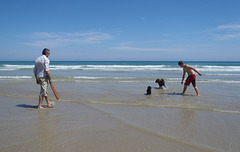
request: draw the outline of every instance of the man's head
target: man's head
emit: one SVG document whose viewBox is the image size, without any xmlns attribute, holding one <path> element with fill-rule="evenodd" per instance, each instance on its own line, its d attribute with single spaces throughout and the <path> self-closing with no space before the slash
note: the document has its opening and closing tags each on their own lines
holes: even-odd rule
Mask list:
<svg viewBox="0 0 240 152">
<path fill-rule="evenodd" d="M 184 64 L 184 62 L 183 61 L 179 61 L 178 64 L 181 68 Z"/>
<path fill-rule="evenodd" d="M 42 52 L 42 55 L 46 55 L 48 57 L 50 54 L 50 50 L 46 48 L 44 48 Z"/>
</svg>

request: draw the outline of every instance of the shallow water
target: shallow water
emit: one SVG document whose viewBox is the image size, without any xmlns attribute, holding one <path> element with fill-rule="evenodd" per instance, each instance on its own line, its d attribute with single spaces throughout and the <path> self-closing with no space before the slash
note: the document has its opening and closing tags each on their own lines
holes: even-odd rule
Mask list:
<svg viewBox="0 0 240 152">
<path fill-rule="evenodd" d="M 0 81 L 1 125 L 0 151 L 30 151 L 35 148 L 38 151 L 73 151 L 79 148 L 86 151 L 112 151 L 117 149 L 120 151 L 156 151 L 161 148 L 167 151 L 239 151 L 240 129 L 240 97 L 239 91 L 240 81 L 239 63 L 195 63 L 195 67 L 204 75 L 201 77 L 197 75 L 197 83 L 200 93 L 199 98 L 196 94 L 192 86 L 189 86 L 185 95 L 179 95 L 184 86 L 180 85 L 182 70 L 173 63 L 154 63 L 127 63 L 105 63 L 105 65 L 100 65 L 98 61 L 90 66 L 78 62 L 66 63 L 53 62 L 51 69 L 54 85 L 61 99 L 57 102 L 49 86 L 49 94 L 50 100 L 55 100 L 55 108 L 39 111 L 35 109 L 38 101 L 39 87 L 35 82 L 32 71 L 33 66 L 29 62 L 20 64 L 5 63 L 0 66 Z M 155 81 L 156 78 L 165 78 L 167 89 L 159 89 Z M 148 85 L 152 86 L 152 95 L 148 96 L 144 95 Z"/>
</svg>

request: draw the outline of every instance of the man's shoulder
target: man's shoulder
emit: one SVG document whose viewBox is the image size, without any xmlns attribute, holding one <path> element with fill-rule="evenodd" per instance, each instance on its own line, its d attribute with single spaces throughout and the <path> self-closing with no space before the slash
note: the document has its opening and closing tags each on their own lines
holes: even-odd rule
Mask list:
<svg viewBox="0 0 240 152">
<path fill-rule="evenodd" d="M 42 56 L 37 57 L 37 59 L 45 58 L 47 56 L 44 55 L 40 55 Z"/>
<path fill-rule="evenodd" d="M 183 68 L 184 71 L 187 71 L 192 68 L 191 67 L 190 65 L 184 65 Z"/>
<path fill-rule="evenodd" d="M 35 62 L 39 62 L 42 58 L 42 56 L 40 56 L 36 58 Z"/>
<path fill-rule="evenodd" d="M 41 63 L 46 62 L 50 62 L 48 58 L 44 55 L 42 55 L 38 57 L 35 61 L 36 62 L 43 62 Z"/>
<path fill-rule="evenodd" d="M 41 58 L 45 61 L 49 61 L 49 59 L 44 55 L 40 56 L 40 58 Z"/>
<path fill-rule="evenodd" d="M 191 66 L 186 64 L 184 67 L 189 68 L 191 68 Z"/>
</svg>

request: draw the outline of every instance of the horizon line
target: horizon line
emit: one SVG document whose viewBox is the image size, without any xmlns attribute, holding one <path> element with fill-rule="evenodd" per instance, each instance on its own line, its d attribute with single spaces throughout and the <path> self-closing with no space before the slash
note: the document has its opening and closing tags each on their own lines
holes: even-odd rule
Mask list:
<svg viewBox="0 0 240 152">
<path fill-rule="evenodd" d="M 51 60 L 51 62 L 176 62 L 180 61 L 189 62 L 240 62 L 240 59 L 239 61 L 235 60 L 237 61 L 230 60 L 232 61 L 224 60 Z M 0 62 L 35 62 L 35 58 L 34 60 L 0 60 Z"/>
</svg>

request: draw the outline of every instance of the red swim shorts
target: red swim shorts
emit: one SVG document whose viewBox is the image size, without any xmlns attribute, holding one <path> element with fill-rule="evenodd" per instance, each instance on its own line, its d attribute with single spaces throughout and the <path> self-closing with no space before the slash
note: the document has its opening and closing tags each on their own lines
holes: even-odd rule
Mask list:
<svg viewBox="0 0 240 152">
<path fill-rule="evenodd" d="M 184 85 L 185 85 L 189 86 L 191 82 L 193 86 L 196 87 L 196 76 L 194 73 L 193 75 L 189 75 L 186 80 Z"/>
</svg>

